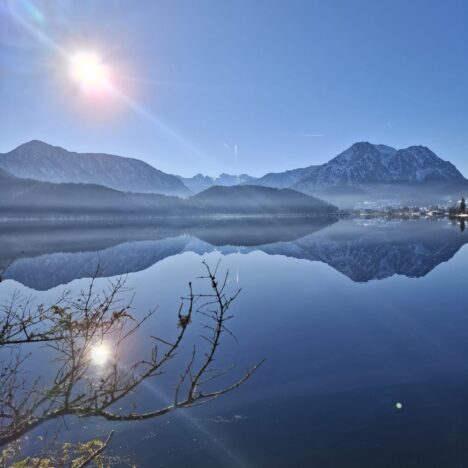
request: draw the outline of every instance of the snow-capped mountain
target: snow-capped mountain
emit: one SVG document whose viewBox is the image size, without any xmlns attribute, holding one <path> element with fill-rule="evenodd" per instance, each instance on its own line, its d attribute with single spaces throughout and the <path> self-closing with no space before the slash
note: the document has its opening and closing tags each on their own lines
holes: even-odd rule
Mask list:
<svg viewBox="0 0 468 468">
<path fill-rule="evenodd" d="M 248 174 L 232 175 L 224 173 L 221 174 L 217 177 L 206 176 L 200 173 L 192 177 L 188 178 L 177 176 L 184 184 L 188 188 L 195 194 L 203 191 L 215 185 L 224 186 L 233 186 L 247 183 L 256 184 L 256 179 Z"/>
<path fill-rule="evenodd" d="M 392 195 L 409 202 L 422 200 L 428 201 L 426 190 L 427 185 L 438 183 L 440 187 L 432 193 L 439 198 L 430 201 L 436 202 L 444 196 L 449 198 L 457 192 L 457 186 L 468 184 L 466 180 L 453 164 L 440 158 L 425 146 L 414 146 L 398 150 L 387 145 L 358 142 L 325 164 L 310 166 L 278 173 L 269 173 L 253 182 L 257 185 L 279 188 L 290 188 L 323 198 L 340 206 L 352 206 L 357 202 L 380 196 L 381 199 L 389 190 Z M 397 190 L 395 184 L 400 185 Z"/>
<path fill-rule="evenodd" d="M 463 181 L 464 177 L 453 164 L 440 158 L 428 148 L 423 146 L 413 146 L 399 150 L 383 145 L 376 145 L 366 142 L 361 142 L 355 144 L 322 166 L 316 171 L 303 178 L 295 184 L 294 188 L 302 190 L 314 187 L 335 186 L 363 186 L 382 183 L 398 183 L 437 181 Z"/>
<path fill-rule="evenodd" d="M 82 154 L 68 151 L 60 147 L 50 145 L 40 141 L 32 141 L 21 145 L 8 153 L 0 154 L 0 167 L 18 177 L 56 183 L 81 183 L 96 184 L 122 191 L 145 193 L 158 193 L 168 195 L 184 196 L 191 193 L 177 177 L 158 170 L 141 160 L 105 154 L 86 153 Z"/>
<path fill-rule="evenodd" d="M 412 146 L 405 149 L 398 150 L 388 161 L 388 167 L 389 175 L 395 177 L 396 180 L 412 182 L 435 181 L 460 181 L 465 180 L 463 176 L 451 162 L 443 160 L 428 148 L 424 146 Z"/>
<path fill-rule="evenodd" d="M 303 179 L 307 177 L 313 177 L 320 169 L 323 165 L 314 165 L 304 168 L 300 168 L 278 173 L 268 173 L 255 181 L 255 185 L 265 186 L 269 187 L 280 188 L 287 188 L 291 187 Z"/>
</svg>

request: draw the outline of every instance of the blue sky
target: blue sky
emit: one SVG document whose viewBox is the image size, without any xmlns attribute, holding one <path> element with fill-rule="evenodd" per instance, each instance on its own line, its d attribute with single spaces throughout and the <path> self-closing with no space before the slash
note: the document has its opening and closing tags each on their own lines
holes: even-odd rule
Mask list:
<svg viewBox="0 0 468 468">
<path fill-rule="evenodd" d="M 0 0 L 0 152 L 5 152 L 28 140 L 39 139 L 77 151 L 104 152 L 140 158 L 167 172 L 191 175 L 200 172 L 216 176 L 219 172 L 260 174 L 325 162 L 356 141 L 383 143 L 399 148 L 415 144 L 427 145 L 443 158 L 451 160 L 468 177 L 468 2 L 461 0 L 432 1 L 428 0 L 340 0 L 276 1 L 265 0 L 69 1 Z M 96 99 L 82 93 L 69 77 L 67 55 L 79 50 L 89 50 L 98 54 L 113 73 L 120 97 Z"/>
</svg>

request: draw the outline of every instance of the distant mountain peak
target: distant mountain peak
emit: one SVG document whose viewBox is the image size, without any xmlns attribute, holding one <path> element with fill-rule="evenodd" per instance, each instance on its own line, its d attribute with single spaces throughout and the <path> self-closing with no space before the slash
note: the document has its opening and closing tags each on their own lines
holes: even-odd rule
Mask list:
<svg viewBox="0 0 468 468">
<path fill-rule="evenodd" d="M 255 178 L 247 174 L 234 175 L 226 173 L 222 173 L 216 177 L 207 176 L 199 173 L 192 177 L 184 177 L 178 176 L 181 181 L 194 193 L 199 193 L 213 186 L 233 186 L 245 183 L 254 183 Z"/>
<path fill-rule="evenodd" d="M 19 146 L 10 152 L 0 155 L 0 167 L 18 177 L 53 183 L 83 183 L 100 185 L 122 191 L 186 196 L 191 193 L 177 177 L 163 172 L 140 160 L 101 153 L 78 153 L 69 151 L 61 147 L 52 145 L 39 140 L 33 140 Z"/>
<path fill-rule="evenodd" d="M 388 145 L 372 143 L 368 141 L 360 141 L 353 144 L 346 150 L 341 153 L 341 154 L 346 152 L 350 150 L 355 151 L 367 151 L 376 150 L 382 153 L 390 153 L 395 152 L 398 150 Z"/>
<path fill-rule="evenodd" d="M 361 157 L 366 154 L 377 157 L 388 156 L 394 154 L 397 150 L 394 148 L 386 145 L 380 144 L 374 144 L 366 141 L 362 141 L 353 144 L 347 149 L 342 152 L 330 161 L 330 162 L 339 158 L 343 158 L 346 159 L 350 156 L 357 157 Z"/>
<path fill-rule="evenodd" d="M 278 173 L 268 173 L 256 180 L 255 185 L 280 188 L 291 188 L 326 199 L 345 206 L 351 206 L 359 200 L 371 199 L 380 193 L 385 197 L 398 200 L 400 192 L 404 194 L 406 200 L 422 200 L 417 196 L 428 199 L 428 191 L 422 192 L 423 188 L 420 184 L 429 183 L 433 188 L 435 183 L 439 184 L 438 199 L 449 199 L 451 194 L 459 192 L 461 188 L 468 186 L 468 182 L 453 164 L 440 158 L 426 146 L 414 145 L 400 150 L 384 144 L 377 144 L 366 141 L 358 141 L 324 164 L 289 170 Z M 403 193 L 397 188 L 406 185 Z"/>
<path fill-rule="evenodd" d="M 43 141 L 34 139 L 20 145 L 9 153 L 15 152 L 22 151 L 20 152 L 29 151 L 35 151 L 39 150 L 48 151 L 58 150 L 59 151 L 66 151 L 65 149 L 59 146 L 55 146 L 50 144 Z"/>
<path fill-rule="evenodd" d="M 364 186 L 369 184 L 401 182 L 421 182 L 431 180 L 463 180 L 463 176 L 451 163 L 444 161 L 428 148 L 424 146 L 411 146 L 407 148 L 398 150 L 389 146 L 380 144 L 374 144 L 367 142 L 357 142 L 331 160 L 314 173 L 308 175 L 298 182 L 295 188 L 302 190 L 306 187 L 343 186 Z"/>
<path fill-rule="evenodd" d="M 406 148 L 397 151 L 404 151 L 406 152 L 410 155 L 414 157 L 427 158 L 431 158 L 440 159 L 434 152 L 427 147 L 422 145 L 413 145 Z"/>
<path fill-rule="evenodd" d="M 378 146 L 367 141 L 358 141 L 360 142 L 355 142 L 355 143 L 351 145 L 349 149 L 353 149 L 351 148 L 358 149 L 365 149 Z"/>
<path fill-rule="evenodd" d="M 34 139 L 17 146 L 19 147 L 17 148 L 22 147 L 38 146 L 51 147 L 58 147 L 53 145 L 52 145 L 41 140 L 35 139 Z"/>
</svg>

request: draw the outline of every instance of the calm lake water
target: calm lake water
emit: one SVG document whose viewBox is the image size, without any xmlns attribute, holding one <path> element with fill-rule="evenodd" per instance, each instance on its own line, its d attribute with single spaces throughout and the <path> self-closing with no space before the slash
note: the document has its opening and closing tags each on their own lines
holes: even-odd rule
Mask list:
<svg viewBox="0 0 468 468">
<path fill-rule="evenodd" d="M 9 268 L 0 287 L 0 297 L 5 300 L 16 289 L 42 303 L 51 303 L 65 289 L 78 291 L 89 283 L 88 277 L 99 261 L 103 275 L 97 286 L 104 286 L 110 277 L 128 274 L 127 285 L 135 292 L 134 313 L 143 315 L 150 307 L 160 307 L 138 336 L 133 335 L 128 359 L 148 349 L 147 335 L 173 333 L 179 297 L 186 292 L 187 283 L 203 273 L 202 259 L 213 265 L 221 258 L 221 270 L 229 269 L 232 289 L 243 288 L 232 308 L 235 317 L 230 325 L 238 342 L 226 335 L 220 350 L 219 365 L 236 363 L 232 378 L 265 357 L 267 362 L 242 387 L 211 404 L 145 422 L 109 423 L 100 420 L 70 419 L 61 434 L 66 440 L 85 439 L 95 435 L 105 436 L 111 428 L 116 431 L 109 453 L 128 456 L 140 466 L 157 467 L 468 467 L 468 247 L 468 233 L 447 220 L 392 221 L 378 220 L 245 219 L 130 226 L 67 225 L 41 226 L 3 224 L 0 230 L 0 265 L 19 252 L 23 252 Z M 152 380 L 134 397 L 139 405 L 150 408 L 171 395 L 171 383 Z M 31 370 L 46 374 L 52 365 L 39 351 L 30 361 Z M 45 429 L 31 433 L 31 444 Z"/>
</svg>

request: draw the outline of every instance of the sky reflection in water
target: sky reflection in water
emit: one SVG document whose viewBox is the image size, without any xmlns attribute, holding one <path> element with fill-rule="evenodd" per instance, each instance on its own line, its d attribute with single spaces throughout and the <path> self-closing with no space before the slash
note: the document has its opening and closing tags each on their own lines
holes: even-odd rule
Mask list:
<svg viewBox="0 0 468 468">
<path fill-rule="evenodd" d="M 98 431 L 104 432 L 111 426 L 117 429 L 113 451 L 134 453 L 142 466 L 331 466 L 461 466 L 468 457 L 467 435 L 468 389 L 468 318 L 466 302 L 467 233 L 445 221 L 362 221 L 346 220 L 322 225 L 264 226 L 263 238 L 251 239 L 245 224 L 236 231 L 234 224 L 163 229 L 113 229 L 112 234 L 101 228 L 71 236 L 49 230 L 49 244 L 37 247 L 34 234 L 2 233 L 2 259 L 11 254 L 14 244 L 22 246 L 26 253 L 14 263 L 6 276 L 13 279 L 0 284 L 2 298 L 16 288 L 32 294 L 41 302 L 52 301 L 65 286 L 74 290 L 87 284 L 85 270 L 98 254 L 106 276 L 129 273 L 128 284 L 136 293 L 134 308 L 142 313 L 156 304 L 161 309 L 145 330 L 168 331 L 173 324 L 177 302 L 188 281 L 200 275 L 202 257 L 213 263 L 222 256 L 222 266 L 232 272 L 232 287 L 241 286 L 243 291 L 233 308 L 236 318 L 231 324 L 240 344 L 226 338 L 221 349 L 220 363 L 235 362 L 240 370 L 264 357 L 268 360 L 252 380 L 234 393 L 206 407 L 143 423 L 112 425 L 99 422 Z M 143 401 L 164 397 L 168 390 L 156 383 L 145 388 L 139 397 Z M 74 428 L 94 427 L 90 421 L 80 420 Z M 44 240 L 42 231 L 35 236 Z M 68 240 L 57 242 L 57 236 Z"/>
</svg>

